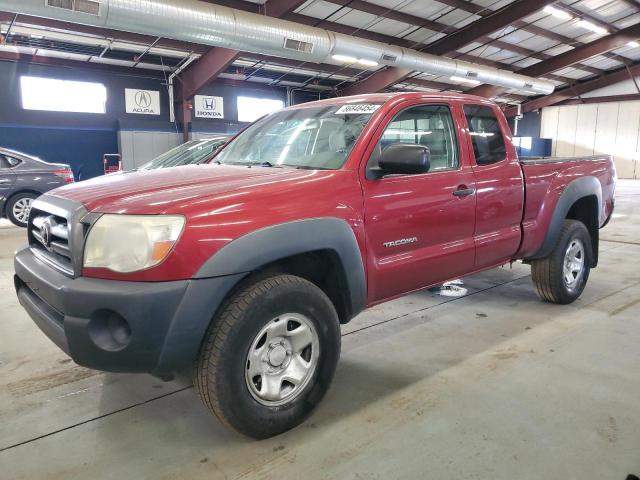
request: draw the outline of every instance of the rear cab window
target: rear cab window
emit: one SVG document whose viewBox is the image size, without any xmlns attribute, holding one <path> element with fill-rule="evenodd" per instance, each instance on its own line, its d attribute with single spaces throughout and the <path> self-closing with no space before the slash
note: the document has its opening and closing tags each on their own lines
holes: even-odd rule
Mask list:
<svg viewBox="0 0 640 480">
<path fill-rule="evenodd" d="M 491 107 L 483 105 L 470 105 L 464 105 L 464 112 L 468 125 L 475 158 L 477 165 L 489 165 L 506 159 L 506 147 L 502 131 L 497 116 Z"/>
</svg>

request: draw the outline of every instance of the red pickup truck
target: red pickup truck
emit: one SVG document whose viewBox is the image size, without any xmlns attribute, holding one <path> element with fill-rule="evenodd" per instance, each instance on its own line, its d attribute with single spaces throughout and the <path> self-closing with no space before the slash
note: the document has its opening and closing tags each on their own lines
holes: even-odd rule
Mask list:
<svg viewBox="0 0 640 480">
<path fill-rule="evenodd" d="M 52 191 L 33 202 L 28 229 L 29 245 L 15 254 L 15 284 L 19 300 L 39 327 L 80 365 L 115 372 L 148 372 L 166 380 L 188 370 L 204 403 L 222 422 L 251 437 L 262 438 L 280 433 L 300 423 L 324 395 L 332 379 L 340 351 L 340 326 L 368 307 L 411 292 L 519 259 L 531 264 L 533 282 L 542 300 L 563 304 L 573 302 L 584 289 L 591 268 L 597 266 L 599 229 L 606 224 L 614 208 L 615 171 L 611 157 L 518 160 L 501 109 L 485 99 L 457 94 L 398 93 L 338 98 L 295 106 L 263 117 L 239 134 L 218 153 L 209 165 L 130 173 L 82 182 Z"/>
</svg>

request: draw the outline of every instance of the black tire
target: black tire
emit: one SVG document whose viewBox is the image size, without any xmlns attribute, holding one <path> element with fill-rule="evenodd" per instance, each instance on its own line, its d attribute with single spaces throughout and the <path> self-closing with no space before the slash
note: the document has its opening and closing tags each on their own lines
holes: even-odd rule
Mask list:
<svg viewBox="0 0 640 480">
<path fill-rule="evenodd" d="M 196 364 L 194 384 L 203 402 L 223 424 L 245 435 L 258 439 L 268 438 L 288 430 L 301 423 L 321 400 L 332 381 L 340 354 L 341 337 L 338 316 L 332 303 L 322 290 L 306 280 L 292 275 L 276 275 L 265 278 L 257 278 L 247 281 L 223 306 L 212 322 L 206 335 Z M 262 329 L 279 320 L 272 320 L 287 313 L 303 314 L 312 324 L 318 340 L 318 355 L 313 372 L 308 374 L 308 383 L 298 391 L 297 395 L 285 404 L 271 406 L 260 403 L 251 391 L 244 373 L 249 366 L 248 355 Z"/>
<path fill-rule="evenodd" d="M 576 300 L 582 293 L 588 280 L 593 257 L 591 240 L 588 230 L 582 222 L 574 220 L 564 220 L 558 240 L 550 255 L 543 259 L 535 260 L 531 262 L 532 279 L 538 295 L 542 300 L 559 304 L 569 304 Z M 580 276 L 574 274 L 575 284 L 570 286 L 565 279 L 564 272 L 565 257 L 567 250 L 575 241 L 579 241 L 583 246 L 583 268 Z"/>
<path fill-rule="evenodd" d="M 39 195 L 32 193 L 27 192 L 14 195 L 7 201 L 5 208 L 6 216 L 13 224 L 17 226 L 26 228 L 28 224 L 28 216 L 26 221 L 24 222 L 15 216 L 14 211 L 14 207 L 19 201 L 29 200 L 33 201 Z"/>
</svg>

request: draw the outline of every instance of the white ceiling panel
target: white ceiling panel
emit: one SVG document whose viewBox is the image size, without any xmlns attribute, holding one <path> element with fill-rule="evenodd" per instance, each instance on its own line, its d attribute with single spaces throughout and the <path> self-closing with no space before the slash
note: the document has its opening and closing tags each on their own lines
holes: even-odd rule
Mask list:
<svg viewBox="0 0 640 480">
<path fill-rule="evenodd" d="M 490 55 L 481 55 L 481 57 L 489 60 L 503 63 L 508 64 L 512 64 L 524 58 L 523 56 L 515 54 L 507 50 L 502 49 L 497 52 Z"/>
<path fill-rule="evenodd" d="M 578 79 L 590 76 L 592 74 L 588 72 L 571 67 L 566 68 L 553 73 L 557 75 L 574 79 Z"/>
<path fill-rule="evenodd" d="M 297 12 L 305 15 L 317 18 L 324 18 L 331 13 L 337 11 L 340 7 L 339 5 L 322 0 L 313 0 L 308 2 L 298 9 Z"/>
<path fill-rule="evenodd" d="M 503 28 L 488 35 L 489 36 L 493 38 L 504 37 L 504 36 L 512 33 L 518 30 L 519 29 L 515 27 L 510 25 Z"/>
<path fill-rule="evenodd" d="M 496 10 L 513 2 L 513 0 L 473 0 L 471 3 L 482 6 L 491 10 Z"/>
<path fill-rule="evenodd" d="M 525 68 L 540 62 L 540 60 L 534 58 L 528 57 L 524 58 L 522 58 L 522 59 L 512 63 L 513 66 L 519 68 Z"/>
<path fill-rule="evenodd" d="M 611 53 L 614 53 L 620 55 L 632 60 L 636 60 L 640 59 L 640 47 L 633 47 L 625 46 L 625 47 L 615 50 Z"/>
<path fill-rule="evenodd" d="M 415 29 L 415 26 L 406 23 L 384 18 L 374 22 L 367 26 L 367 30 L 375 31 L 375 32 L 391 36 L 402 36 L 406 34 Z M 362 13 L 360 12 L 351 12 L 354 13 Z"/>
<path fill-rule="evenodd" d="M 457 50 L 458 52 L 465 53 L 469 52 L 476 49 L 476 48 L 484 46 L 482 45 L 484 44 L 477 42 L 473 42 Z"/>
<path fill-rule="evenodd" d="M 365 28 L 379 21 L 379 17 L 371 14 L 347 8 L 343 8 L 334 13 L 327 18 L 328 21 L 335 22 L 359 28 Z M 326 13 L 325 15 L 318 18 L 326 18 Z"/>
<path fill-rule="evenodd" d="M 430 30 L 423 28 L 421 28 L 409 34 L 404 37 L 406 39 L 413 42 L 422 43 L 430 43 L 435 41 L 445 36 L 445 34 L 439 33 L 435 33 Z"/>
<path fill-rule="evenodd" d="M 615 60 L 604 57 L 598 56 L 587 60 L 581 63 L 605 70 L 618 68 L 622 66 L 622 64 Z"/>
<path fill-rule="evenodd" d="M 575 48 L 571 46 L 564 44 L 560 44 L 551 48 L 544 50 L 544 53 L 554 56 L 559 55 L 566 52 L 571 50 Z"/>
<path fill-rule="evenodd" d="M 457 9 L 439 18 L 439 21 L 447 25 L 454 26 L 457 28 L 461 28 L 476 20 L 480 19 L 482 17 Z"/>
<path fill-rule="evenodd" d="M 611 23 L 627 16 L 631 13 L 628 5 L 623 0 L 583 0 L 572 4 L 572 7 L 582 12 L 593 16 L 604 21 Z"/>
<path fill-rule="evenodd" d="M 543 51 L 556 46 L 557 42 L 553 40 L 537 36 L 533 36 L 516 43 L 509 41 L 522 47 L 527 48 L 534 51 Z"/>
<path fill-rule="evenodd" d="M 419 17 L 427 19 L 431 19 L 435 16 L 436 18 L 452 9 L 450 7 L 437 2 L 414 1 L 396 0 L 366 0 L 370 3 L 396 10 Z"/>
<path fill-rule="evenodd" d="M 526 31 L 522 30 L 518 30 L 501 37 L 501 40 L 506 41 L 512 44 L 517 45 L 526 40 L 531 39 L 535 37 L 534 35 Z"/>
<path fill-rule="evenodd" d="M 640 13 L 637 13 L 625 18 L 625 19 L 615 22 L 614 25 L 618 28 L 622 29 L 635 24 L 640 23 Z"/>
</svg>

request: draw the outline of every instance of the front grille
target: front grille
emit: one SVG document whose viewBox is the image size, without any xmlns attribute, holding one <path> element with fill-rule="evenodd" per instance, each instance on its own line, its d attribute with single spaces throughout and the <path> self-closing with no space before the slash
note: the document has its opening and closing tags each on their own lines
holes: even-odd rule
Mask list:
<svg viewBox="0 0 640 480">
<path fill-rule="evenodd" d="M 32 247 L 39 249 L 46 255 L 55 260 L 55 262 L 65 270 L 73 274 L 72 257 L 69 245 L 69 231 L 67 219 L 56 215 L 50 215 L 45 212 L 33 212 L 32 219 L 31 234 L 36 242 Z"/>
<path fill-rule="evenodd" d="M 69 228 L 68 219 L 58 215 L 50 214 L 49 212 L 38 210 L 32 210 L 30 214 L 30 229 L 29 234 L 31 247 L 33 251 L 53 265 L 66 273 L 70 274 L 74 273 L 72 254 L 69 242 Z"/>
<path fill-rule="evenodd" d="M 28 239 L 31 250 L 38 258 L 52 267 L 69 276 L 74 277 L 80 274 L 82 266 L 82 259 L 85 236 L 92 223 L 98 218 L 100 214 L 89 214 L 83 205 L 74 201 L 44 194 L 33 202 L 29 218 L 28 231 Z"/>
</svg>

